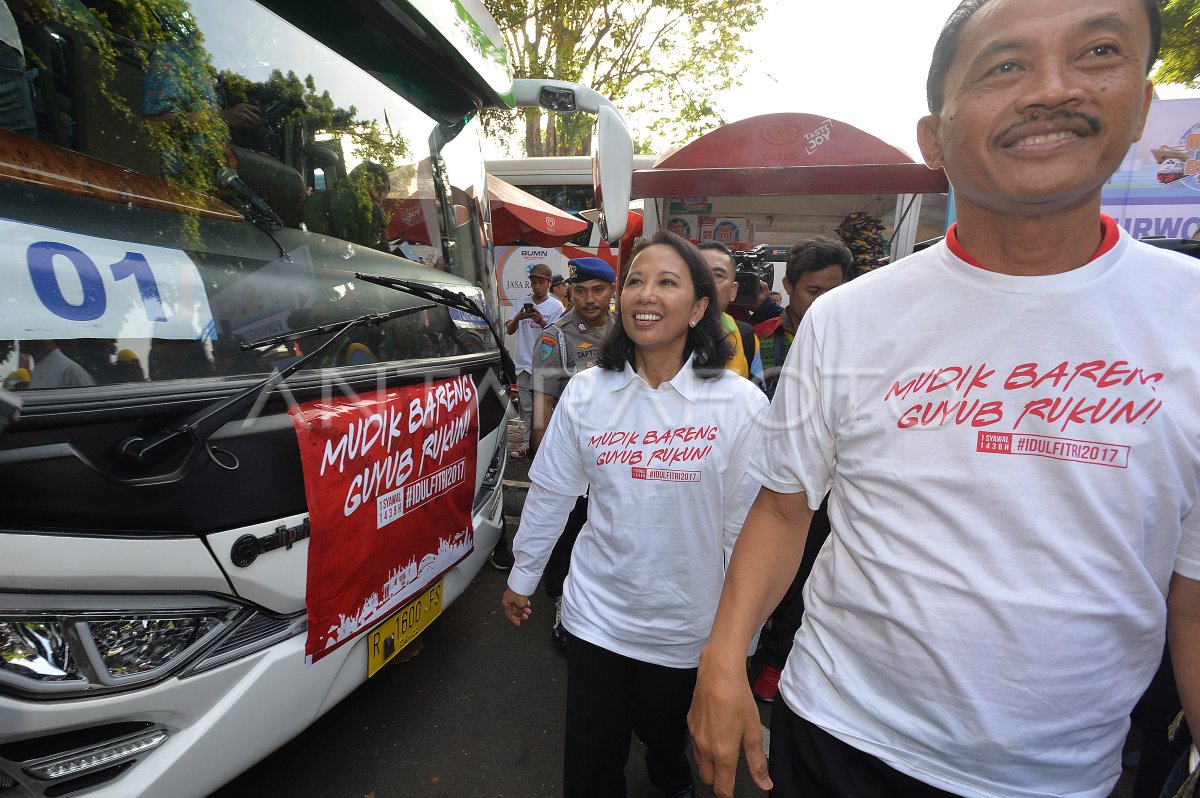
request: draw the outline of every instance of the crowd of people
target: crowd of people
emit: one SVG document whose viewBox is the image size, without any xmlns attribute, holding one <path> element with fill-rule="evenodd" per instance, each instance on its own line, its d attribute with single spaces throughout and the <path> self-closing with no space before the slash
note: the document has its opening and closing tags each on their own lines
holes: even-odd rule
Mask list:
<svg viewBox="0 0 1200 798">
<path fill-rule="evenodd" d="M 690 734 L 700 779 L 729 797 L 742 754 L 755 784 L 777 796 L 995 796 L 1107 798 L 1119 778 L 1131 713 L 1160 718 L 1143 728 L 1143 749 L 1165 745 L 1166 716 L 1200 717 L 1200 406 L 1200 363 L 1195 349 L 1182 344 L 1200 314 L 1200 273 L 1194 260 L 1137 242 L 1100 212 L 1100 189 L 1142 132 L 1162 23 L 1154 0 L 964 0 L 946 23 L 934 50 L 927 86 L 930 112 L 917 126 L 925 162 L 944 169 L 955 190 L 957 221 L 940 244 L 848 282 L 850 252 L 835 238 L 800 241 L 788 254 L 783 305 L 762 284 L 749 331 L 726 316 L 734 261 L 718 247 L 699 249 L 665 231 L 639 243 L 623 270 L 615 318 L 599 307 L 617 287 L 606 269 L 576 261 L 570 282 L 576 310 L 556 323 L 543 308 L 553 276 L 543 272 L 510 330 L 532 321 L 524 365 L 534 460 L 502 606 L 518 627 L 533 614 L 532 595 L 568 536 L 569 566 L 553 590 L 568 662 L 563 791 L 566 796 L 622 796 L 632 733 L 645 742 L 649 778 L 667 797 L 692 795 L 695 783 L 685 755 Z M 1185 755 L 1175 773 L 1140 771 L 1135 795 L 1191 795 Z M 766 754 L 756 697 L 771 704 L 770 758 Z M 762 670 L 746 671 L 760 635 Z"/>
</svg>

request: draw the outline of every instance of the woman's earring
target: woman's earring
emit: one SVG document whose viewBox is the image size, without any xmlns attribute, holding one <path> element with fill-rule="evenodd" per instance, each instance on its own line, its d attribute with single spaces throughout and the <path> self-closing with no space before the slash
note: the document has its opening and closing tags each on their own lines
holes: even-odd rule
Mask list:
<svg viewBox="0 0 1200 798">
<path fill-rule="evenodd" d="M 693 328 L 696 326 L 697 322 L 693 320 L 689 322 L 689 326 Z"/>
</svg>

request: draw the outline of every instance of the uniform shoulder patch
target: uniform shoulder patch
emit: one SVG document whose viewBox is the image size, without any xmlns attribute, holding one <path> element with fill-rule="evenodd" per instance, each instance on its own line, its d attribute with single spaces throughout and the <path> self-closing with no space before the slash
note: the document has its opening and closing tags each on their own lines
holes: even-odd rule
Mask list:
<svg viewBox="0 0 1200 798">
<path fill-rule="evenodd" d="M 556 337 L 544 333 L 541 337 L 539 349 L 539 359 L 544 362 L 550 357 L 557 343 Z"/>
</svg>

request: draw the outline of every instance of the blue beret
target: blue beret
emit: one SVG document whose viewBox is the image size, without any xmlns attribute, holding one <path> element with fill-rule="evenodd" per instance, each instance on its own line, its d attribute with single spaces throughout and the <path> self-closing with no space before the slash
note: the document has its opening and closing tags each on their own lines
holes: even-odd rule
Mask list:
<svg viewBox="0 0 1200 798">
<path fill-rule="evenodd" d="M 616 276 L 614 269 L 603 259 L 596 257 L 584 257 L 568 260 L 569 280 L 572 284 L 592 280 L 602 280 L 606 282 L 615 282 Z"/>
</svg>

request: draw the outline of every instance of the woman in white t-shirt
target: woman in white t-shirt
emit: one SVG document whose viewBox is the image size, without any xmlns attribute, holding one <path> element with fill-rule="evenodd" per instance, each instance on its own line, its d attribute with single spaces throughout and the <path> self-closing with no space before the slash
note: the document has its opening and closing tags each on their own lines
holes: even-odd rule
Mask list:
<svg viewBox="0 0 1200 798">
<path fill-rule="evenodd" d="M 565 388 L 530 472 L 531 486 L 513 548 L 516 560 L 502 601 L 507 619 L 517 625 L 531 616 L 530 599 L 576 497 L 590 489 L 589 517 L 574 548 L 563 598 L 562 622 L 568 634 L 568 685 L 563 794 L 569 797 L 625 795 L 624 771 L 633 731 L 647 746 L 646 762 L 652 782 L 667 796 L 692 795 L 692 774 L 685 755 L 688 737 L 686 722 L 700 650 L 708 639 L 729 554 L 758 485 L 745 476 L 745 466 L 757 441 L 768 401 L 751 382 L 724 369 L 730 347 L 718 311 L 712 274 L 694 247 L 668 232 L 638 244 L 625 272 L 620 301 L 620 321 L 603 345 L 598 367 L 577 373 Z"/>
</svg>

